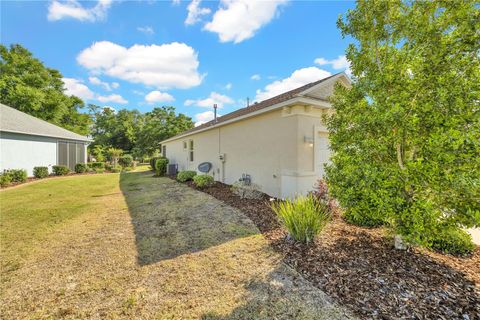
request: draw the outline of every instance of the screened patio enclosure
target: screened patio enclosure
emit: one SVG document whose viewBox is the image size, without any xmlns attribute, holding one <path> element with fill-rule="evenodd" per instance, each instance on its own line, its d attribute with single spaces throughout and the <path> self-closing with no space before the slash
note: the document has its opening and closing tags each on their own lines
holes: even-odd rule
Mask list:
<svg viewBox="0 0 480 320">
<path fill-rule="evenodd" d="M 80 142 L 62 141 L 58 141 L 58 146 L 57 150 L 58 158 L 57 164 L 67 166 L 73 172 L 77 163 L 86 163 L 85 143 Z"/>
</svg>

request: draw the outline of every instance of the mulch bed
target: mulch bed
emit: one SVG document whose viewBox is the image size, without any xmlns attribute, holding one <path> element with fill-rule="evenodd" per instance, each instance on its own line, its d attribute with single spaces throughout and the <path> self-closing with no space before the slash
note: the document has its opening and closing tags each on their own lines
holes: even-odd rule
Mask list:
<svg viewBox="0 0 480 320">
<path fill-rule="evenodd" d="M 308 246 L 289 241 L 269 205 L 269 198 L 266 194 L 264 199 L 256 200 L 241 199 L 230 191 L 230 186 L 217 182 L 214 186 L 200 190 L 240 210 L 254 222 L 274 248 L 284 256 L 284 261 L 301 273 L 315 285 L 360 317 L 366 319 L 480 319 L 480 246 L 472 256 L 463 258 L 440 254 L 423 249 L 416 248 L 405 251 L 395 250 L 384 229 L 368 229 L 347 224 L 340 218 L 335 218 L 313 244 Z M 190 181 L 189 187 L 197 189 Z"/>
</svg>

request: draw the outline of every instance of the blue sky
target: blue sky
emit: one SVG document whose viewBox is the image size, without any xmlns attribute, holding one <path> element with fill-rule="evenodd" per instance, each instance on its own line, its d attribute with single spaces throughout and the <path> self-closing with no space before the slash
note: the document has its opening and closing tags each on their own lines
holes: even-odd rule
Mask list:
<svg viewBox="0 0 480 320">
<path fill-rule="evenodd" d="M 106 0 L 84 2 L 71 0 L 67 1 L 1 1 L 1 43 L 7 45 L 18 43 L 27 48 L 48 67 L 57 69 L 63 74 L 67 92 L 81 97 L 85 102 L 119 109 L 124 108 L 148 111 L 156 106 L 173 105 L 177 110 L 190 116 L 197 122 L 209 120 L 213 103 L 218 103 L 220 115 L 245 106 L 247 96 L 252 101 L 259 101 L 328 75 L 348 69 L 348 63 L 343 56 L 350 39 L 343 39 L 335 24 L 338 16 L 354 6 L 354 2 L 326 1 L 288 1 L 284 0 L 256 2 L 246 0 L 200 1 L 112 1 Z"/>
</svg>

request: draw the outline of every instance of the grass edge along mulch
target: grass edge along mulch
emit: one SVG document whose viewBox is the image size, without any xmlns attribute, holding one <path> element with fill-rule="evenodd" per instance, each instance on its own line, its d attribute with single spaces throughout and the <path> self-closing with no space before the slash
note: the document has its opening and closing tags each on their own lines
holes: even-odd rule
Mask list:
<svg viewBox="0 0 480 320">
<path fill-rule="evenodd" d="M 228 185 L 216 182 L 214 186 L 202 189 L 196 188 L 192 182 L 186 182 L 190 187 L 204 192 L 240 210 L 254 222 L 271 245 L 284 256 L 284 261 L 303 275 L 312 283 L 340 303 L 362 318 L 394 319 L 399 318 L 428 319 L 480 319 L 480 246 L 472 256 L 463 258 L 445 255 L 420 248 L 413 248 L 408 251 L 395 250 L 390 240 L 382 229 L 369 229 L 347 224 L 340 218 L 334 219 L 312 245 L 307 246 L 287 240 L 285 231 L 280 225 L 274 213 L 270 208 L 268 194 L 259 200 L 242 199 L 233 193 Z"/>
</svg>

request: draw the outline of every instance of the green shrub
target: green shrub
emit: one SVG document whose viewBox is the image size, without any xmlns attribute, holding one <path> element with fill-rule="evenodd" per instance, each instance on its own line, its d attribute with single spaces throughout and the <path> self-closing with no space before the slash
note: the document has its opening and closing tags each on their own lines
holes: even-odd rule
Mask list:
<svg viewBox="0 0 480 320">
<path fill-rule="evenodd" d="M 123 168 L 119 165 L 115 165 L 105 164 L 105 170 L 110 172 L 117 173 L 121 171 L 122 169 Z"/>
<path fill-rule="evenodd" d="M 120 170 L 123 171 L 128 172 L 133 170 L 133 167 L 125 167 Z"/>
<path fill-rule="evenodd" d="M 308 243 L 314 240 L 314 239 L 323 229 L 331 218 L 326 204 L 318 201 L 312 194 L 305 197 L 303 196 L 298 197 L 293 200 L 286 199 L 285 201 L 272 203 L 271 207 L 278 217 L 281 222 L 287 229 L 291 238 L 297 241 Z"/>
<path fill-rule="evenodd" d="M 381 226 L 385 224 L 385 222 L 381 216 L 377 214 L 373 213 L 369 214 L 361 213 L 354 209 L 349 209 L 345 211 L 344 216 L 345 221 L 351 224 L 364 227 L 373 228 Z"/>
<path fill-rule="evenodd" d="M 201 188 L 212 186 L 214 184 L 214 180 L 212 176 L 204 174 L 205 175 L 197 175 L 193 177 L 193 181 L 196 187 Z"/>
<path fill-rule="evenodd" d="M 66 175 L 70 172 L 70 170 L 67 166 L 59 165 L 54 165 L 52 168 L 53 174 L 57 176 Z"/>
<path fill-rule="evenodd" d="M 93 169 L 95 173 L 100 174 L 105 172 L 105 169 L 103 168 L 95 168 Z"/>
<path fill-rule="evenodd" d="M 91 168 L 94 169 L 105 169 L 105 163 L 103 162 L 92 162 L 91 164 Z"/>
<path fill-rule="evenodd" d="M 440 231 L 433 239 L 431 247 L 435 250 L 445 253 L 457 255 L 464 255 L 471 254 L 475 249 L 475 245 L 472 241 L 472 236 L 465 231 L 461 229 L 454 228 L 450 228 L 446 227 L 445 229 Z"/>
<path fill-rule="evenodd" d="M 118 161 L 119 165 L 123 167 L 123 168 L 132 166 L 133 164 L 133 157 L 130 155 L 123 155 L 125 156 L 121 156 Z"/>
<path fill-rule="evenodd" d="M 35 178 L 39 179 L 46 178 L 49 174 L 48 167 L 34 167 L 33 170 L 33 174 Z"/>
<path fill-rule="evenodd" d="M 75 166 L 75 172 L 78 173 L 83 173 L 87 172 L 88 168 L 87 164 L 83 163 L 77 163 Z"/>
<path fill-rule="evenodd" d="M 12 183 L 13 182 L 15 182 L 22 183 L 27 181 L 28 174 L 27 176 L 27 171 L 23 169 L 10 169 L 12 170 L 8 170 L 8 174 L 10 175 Z"/>
<path fill-rule="evenodd" d="M 190 181 L 197 175 L 196 171 L 191 171 L 185 170 L 187 171 L 182 171 L 177 174 L 177 179 L 179 182 L 183 182 Z"/>
<path fill-rule="evenodd" d="M 4 173 L 0 174 L 0 185 L 2 188 L 6 187 L 12 183 L 11 175 L 7 173 L 9 172 L 2 172 Z"/>
<path fill-rule="evenodd" d="M 157 159 L 155 163 L 155 175 L 158 176 L 163 176 L 166 174 L 167 166 L 169 162 L 169 160 L 165 158 L 159 158 L 161 159 Z"/>
<path fill-rule="evenodd" d="M 156 156 L 151 158 L 150 157 L 149 163 L 151 170 L 155 171 L 155 165 L 157 160 L 162 159 L 166 159 L 165 157 L 161 156 Z"/>
</svg>

